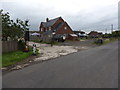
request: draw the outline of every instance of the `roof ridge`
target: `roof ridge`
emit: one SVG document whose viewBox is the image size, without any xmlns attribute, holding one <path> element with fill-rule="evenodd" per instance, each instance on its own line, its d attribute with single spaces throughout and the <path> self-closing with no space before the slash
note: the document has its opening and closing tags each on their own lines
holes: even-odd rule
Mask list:
<svg viewBox="0 0 120 90">
<path fill-rule="evenodd" d="M 62 17 L 56 17 L 58 18 L 50 19 L 49 21 L 61 18 Z"/>
<path fill-rule="evenodd" d="M 43 22 L 41 23 L 45 26 L 43 27 L 49 27 L 53 25 L 59 18 L 60 18 L 62 17 L 59 17 L 52 19 L 47 22 Z"/>
</svg>

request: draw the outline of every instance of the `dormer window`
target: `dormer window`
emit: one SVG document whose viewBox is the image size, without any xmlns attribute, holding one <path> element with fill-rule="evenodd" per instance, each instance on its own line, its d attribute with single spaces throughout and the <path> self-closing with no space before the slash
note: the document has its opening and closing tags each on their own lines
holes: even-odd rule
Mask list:
<svg viewBox="0 0 120 90">
<path fill-rule="evenodd" d="M 64 29 L 67 30 L 67 27 L 65 25 Z"/>
</svg>

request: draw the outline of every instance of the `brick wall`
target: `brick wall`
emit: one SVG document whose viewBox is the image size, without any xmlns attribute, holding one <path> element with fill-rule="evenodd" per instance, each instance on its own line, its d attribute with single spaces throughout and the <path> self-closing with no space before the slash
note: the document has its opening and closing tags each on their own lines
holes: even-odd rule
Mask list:
<svg viewBox="0 0 120 90">
<path fill-rule="evenodd" d="M 55 33 L 58 34 L 73 34 L 74 33 L 67 23 L 66 23 Z M 65 28 L 65 27 L 67 27 L 66 31 Z"/>
</svg>

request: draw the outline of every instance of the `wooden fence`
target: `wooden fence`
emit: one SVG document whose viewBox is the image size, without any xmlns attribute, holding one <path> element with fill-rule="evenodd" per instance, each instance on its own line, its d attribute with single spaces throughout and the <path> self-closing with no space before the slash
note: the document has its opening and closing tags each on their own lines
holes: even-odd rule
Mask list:
<svg viewBox="0 0 120 90">
<path fill-rule="evenodd" d="M 2 41 L 2 53 L 10 52 L 15 51 L 17 51 L 18 50 L 18 46 L 17 41 Z"/>
</svg>

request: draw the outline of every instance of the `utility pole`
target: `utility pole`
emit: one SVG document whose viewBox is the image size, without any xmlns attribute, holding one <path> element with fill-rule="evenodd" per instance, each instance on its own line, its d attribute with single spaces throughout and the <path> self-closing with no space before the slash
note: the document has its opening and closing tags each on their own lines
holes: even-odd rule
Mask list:
<svg viewBox="0 0 120 90">
<path fill-rule="evenodd" d="M 118 3 L 118 30 L 120 30 L 120 0 Z"/>
<path fill-rule="evenodd" d="M 107 35 L 107 29 L 106 27 L 105 32 Z"/>
<path fill-rule="evenodd" d="M 113 24 L 111 24 L 111 34 L 113 31 Z"/>
</svg>

